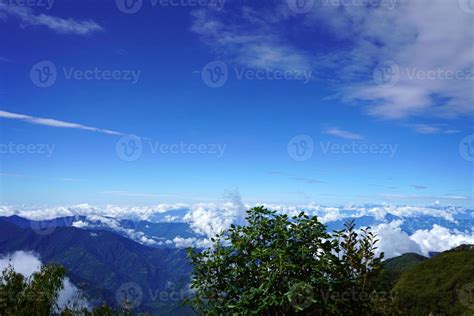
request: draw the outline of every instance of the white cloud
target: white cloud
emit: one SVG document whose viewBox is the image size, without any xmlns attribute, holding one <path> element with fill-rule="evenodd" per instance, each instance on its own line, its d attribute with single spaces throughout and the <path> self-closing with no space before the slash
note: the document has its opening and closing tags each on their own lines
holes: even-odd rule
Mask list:
<svg viewBox="0 0 474 316">
<path fill-rule="evenodd" d="M 191 228 L 197 233 L 206 235 L 210 238 L 226 229 L 232 224 L 244 225 L 245 221 L 246 210 L 250 207 L 243 204 L 239 193 L 236 189 L 230 191 L 225 194 L 225 198 L 230 201 L 221 205 L 211 204 L 202 204 L 192 208 L 185 216 L 183 219 L 190 223 Z"/>
<path fill-rule="evenodd" d="M 441 130 L 442 129 L 438 126 L 425 124 L 414 124 L 412 126 L 416 132 L 420 133 L 421 134 L 438 134 Z"/>
<path fill-rule="evenodd" d="M 411 235 L 404 233 L 400 227 L 403 223 L 402 219 L 388 223 L 380 224 L 372 228 L 380 242 L 377 245 L 379 253 L 384 252 L 386 258 L 390 258 L 410 252 L 420 254 L 425 256 L 429 256 L 430 252 L 443 252 L 464 244 L 474 244 L 474 225 L 472 233 L 465 233 L 450 229 L 434 224 L 431 229 L 417 230 Z"/>
<path fill-rule="evenodd" d="M 444 134 L 453 134 L 460 133 L 460 131 L 455 129 L 451 129 L 449 128 L 444 124 L 412 124 L 407 126 L 410 127 L 415 131 L 420 134 L 428 135 L 439 134 L 443 133 Z"/>
<path fill-rule="evenodd" d="M 78 220 L 73 222 L 72 225 L 73 227 L 86 229 L 87 228 L 97 229 L 106 228 L 110 229 L 116 232 L 121 233 L 127 236 L 131 239 L 137 242 L 145 245 L 149 245 L 153 246 L 159 243 L 155 240 L 146 236 L 145 233 L 136 230 L 132 228 L 126 228 L 122 227 L 119 218 L 107 216 L 97 215 L 87 215 L 85 220 Z"/>
<path fill-rule="evenodd" d="M 5 255 L 0 258 L 0 271 L 2 271 L 10 265 L 14 267 L 15 271 L 25 276 L 25 277 L 29 277 L 35 272 L 39 270 L 41 266 L 41 262 L 38 257 L 28 252 L 21 251 L 17 251 L 16 253 L 10 254 Z"/>
<path fill-rule="evenodd" d="M 42 264 L 39 257 L 33 253 L 21 251 L 17 251 L 13 253 L 4 255 L 0 257 L 0 271 L 2 271 L 10 265 L 14 268 L 15 272 L 19 273 L 28 278 L 35 272 L 40 271 Z M 60 292 L 58 298 L 58 307 L 61 309 L 75 302 L 79 304 L 79 307 L 89 308 L 89 305 L 84 298 L 80 297 L 80 293 L 77 287 L 72 283 L 68 277 L 65 277 L 63 283 L 63 288 Z"/>
<path fill-rule="evenodd" d="M 111 135 L 127 135 L 123 133 L 101 128 L 93 127 L 88 126 L 80 124 L 67 122 L 54 119 L 36 117 L 27 115 L 14 113 L 0 110 L 0 118 L 10 119 L 23 121 L 29 123 L 46 126 L 60 128 L 64 128 L 77 129 L 103 133 Z"/>
<path fill-rule="evenodd" d="M 11 59 L 1 56 L 0 57 L 0 62 L 6 63 L 10 63 L 13 62 Z"/>
<path fill-rule="evenodd" d="M 71 225 L 80 228 L 94 228 L 107 227 L 143 244 L 152 246 L 165 245 L 178 247 L 197 246 L 206 246 L 210 245 L 209 239 L 223 230 L 229 228 L 231 224 L 244 224 L 245 211 L 256 205 L 244 204 L 237 191 L 232 191 L 225 196 L 230 202 L 188 205 L 184 204 L 162 204 L 154 206 L 132 207 L 115 206 L 97 207 L 86 204 L 66 207 L 21 209 L 11 206 L 0 206 L 0 216 L 17 215 L 36 220 L 57 218 L 63 216 L 87 216 L 85 221 L 77 219 Z M 470 215 L 474 215 L 474 211 L 458 207 L 442 207 L 437 205 L 424 207 L 407 205 L 403 206 L 386 205 L 372 206 L 351 206 L 327 207 L 312 203 L 305 205 L 294 206 L 275 204 L 259 204 L 273 210 L 293 217 L 303 212 L 311 216 L 317 216 L 320 222 L 327 223 L 345 219 L 372 216 L 381 223 L 373 227 L 382 240 L 380 249 L 387 253 L 387 257 L 394 256 L 409 251 L 427 255 L 427 251 L 437 251 L 449 249 L 463 242 L 474 242 L 471 235 L 465 232 L 457 232 L 435 225 L 431 230 L 416 230 L 411 237 L 401 230 L 402 222 L 408 223 L 413 220 L 416 225 L 424 224 L 424 218 L 436 218 L 451 222 L 456 228 L 458 224 L 456 217 L 465 218 Z M 160 221 L 172 221 L 187 222 L 196 234 L 204 235 L 191 238 L 183 238 L 178 236 L 172 240 L 165 241 L 153 238 L 132 228 L 124 228 L 119 224 L 119 219 L 156 221 L 156 217 Z M 403 221 L 386 222 L 388 214 L 399 217 Z M 183 216 L 167 215 L 171 210 L 174 215 L 177 209 L 181 212 Z"/>
<path fill-rule="evenodd" d="M 220 208 L 214 207 L 198 206 L 185 215 L 184 220 L 190 223 L 191 228 L 197 233 L 207 235 L 208 237 L 212 237 L 226 229 L 233 223 L 235 219 L 239 216 L 234 208 Z"/>
<path fill-rule="evenodd" d="M 335 56 L 348 60 L 351 65 L 342 69 L 350 75 L 359 70 L 369 75 L 377 64 L 393 60 L 398 66 L 401 75 L 394 86 L 386 85 L 376 85 L 373 81 L 347 90 L 349 98 L 361 99 L 370 103 L 369 113 L 379 117 L 397 119 L 417 115 L 428 115 L 433 114 L 452 117 L 473 113 L 472 100 L 472 80 L 463 79 L 455 80 L 436 74 L 434 79 L 427 79 L 420 76 L 411 76 L 415 71 L 424 74 L 440 69 L 442 73 L 453 72 L 473 73 L 474 59 L 472 44 L 474 37 L 472 32 L 465 32 L 473 27 L 472 16 L 461 10 L 456 1 L 430 0 L 411 1 L 401 0 L 394 10 L 358 8 L 352 7 L 346 10 L 339 8 L 328 8 L 328 12 L 314 11 L 313 21 L 325 23 L 337 33 L 345 34 L 352 45 L 350 52 L 340 52 Z M 357 64 L 359 68 L 353 69 L 351 64 Z M 321 17 L 326 13 L 330 14 L 326 17 Z M 434 26 L 433 21 L 438 21 Z"/>
<path fill-rule="evenodd" d="M 326 222 L 349 217 L 373 216 L 382 221 L 387 213 L 405 218 L 428 216 L 441 218 L 454 223 L 456 214 L 463 214 L 467 210 L 459 207 L 421 206 L 402 205 L 354 206 L 328 207 L 319 205 L 313 202 L 305 205 L 291 205 L 258 203 L 254 205 L 243 204 L 238 193 L 233 191 L 225 196 L 231 202 L 215 203 L 200 203 L 191 205 L 182 203 L 174 204 L 161 204 L 149 206 L 129 206 L 107 205 L 102 207 L 85 204 L 69 206 L 45 207 L 17 207 L 9 205 L 0 205 L 0 216 L 8 216 L 15 215 L 34 220 L 44 220 L 70 216 L 87 216 L 88 220 L 99 222 L 110 227 L 118 226 L 118 219 L 157 221 L 156 217 L 160 214 L 159 221 L 187 221 L 195 225 L 196 230 L 206 234 L 214 231 L 218 231 L 227 224 L 232 222 L 242 224 L 246 215 L 246 210 L 254 206 L 261 205 L 279 212 L 294 216 L 303 211 L 310 215 L 318 216 L 322 222 Z M 179 211 L 183 216 L 166 214 L 172 211 Z M 77 219 L 74 225 L 81 226 L 81 222 Z"/>
<path fill-rule="evenodd" d="M 192 14 L 193 21 L 191 30 L 199 35 L 204 42 L 212 48 L 215 52 L 228 58 L 233 62 L 249 67 L 277 69 L 281 69 L 287 71 L 306 70 L 311 68 L 311 61 L 310 57 L 296 48 L 280 37 L 280 29 L 273 13 L 254 9 L 249 6 L 244 6 L 235 10 L 216 10 L 212 8 L 195 10 Z"/>
<path fill-rule="evenodd" d="M 207 248 L 212 246 L 212 243 L 210 239 L 200 239 L 192 237 L 193 238 L 183 238 L 179 236 L 177 236 L 171 241 L 174 246 L 178 248 L 198 247 L 199 248 Z M 172 243 L 167 243 L 170 244 Z"/>
<path fill-rule="evenodd" d="M 98 24 L 92 20 L 80 21 L 71 18 L 65 19 L 45 14 L 35 14 L 32 9 L 24 6 L 12 5 L 0 1 L 0 20 L 5 20 L 8 15 L 20 19 L 22 27 L 29 26 L 44 26 L 58 33 L 65 34 L 87 35 L 94 32 L 103 31 L 105 30 Z"/>
<path fill-rule="evenodd" d="M 362 140 L 364 137 L 361 135 L 351 132 L 340 129 L 336 127 L 332 127 L 334 128 L 329 128 L 324 131 L 325 134 L 334 136 L 346 139 L 355 140 Z"/>
<path fill-rule="evenodd" d="M 289 9 L 285 1 L 272 6 L 254 7 L 249 3 L 239 9 L 202 9 L 194 11 L 192 28 L 219 58 L 223 57 L 240 64 L 256 68 L 314 69 L 321 79 L 330 78 L 342 99 L 347 102 L 366 105 L 368 113 L 374 116 L 391 119 L 401 119 L 414 116 L 436 116 L 442 118 L 458 117 L 474 114 L 472 80 L 460 77 L 451 80 L 448 73 L 472 75 L 474 64 L 473 44 L 474 32 L 468 32 L 473 26 L 472 16 L 461 9 L 456 1 L 434 0 L 399 0 L 392 3 L 396 7 L 384 6 L 379 7 L 360 5 L 365 2 L 316 1 L 315 9 L 307 14 L 297 15 Z M 377 65 L 393 60 L 400 71 L 400 76 L 393 85 L 377 85 L 372 78 Z M 419 126 L 418 131 L 436 133 L 436 128 Z M 434 72 L 434 78 L 423 78 L 423 74 L 431 77 Z M 328 37 L 332 41 L 323 41 Z"/>
<path fill-rule="evenodd" d="M 417 230 L 410 238 L 420 245 L 421 249 L 421 253 L 426 256 L 431 252 L 438 252 L 445 251 L 464 244 L 474 244 L 474 225 L 473 230 L 470 234 L 457 231 L 452 231 L 444 227 L 434 224 L 431 230 Z"/>
<path fill-rule="evenodd" d="M 414 253 L 421 253 L 421 249 L 418 243 L 411 239 L 409 235 L 402 231 L 400 227 L 403 221 L 395 221 L 385 224 L 381 224 L 373 228 L 374 233 L 376 234 L 379 241 L 377 245 L 379 253 L 384 252 L 386 258 L 390 258 L 411 252 Z"/>
</svg>

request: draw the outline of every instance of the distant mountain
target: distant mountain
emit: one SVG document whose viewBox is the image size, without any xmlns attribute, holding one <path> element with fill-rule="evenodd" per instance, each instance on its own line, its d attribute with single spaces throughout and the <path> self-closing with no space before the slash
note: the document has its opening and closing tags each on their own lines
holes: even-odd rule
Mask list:
<svg viewBox="0 0 474 316">
<path fill-rule="evenodd" d="M 397 304 L 401 307 L 404 315 L 473 315 L 474 311 L 474 245 L 464 245 L 441 253 L 430 259 L 424 259 L 412 256 L 404 256 L 400 259 L 396 258 L 392 260 L 396 266 L 401 267 L 413 265 L 401 274 L 394 286 L 392 292 L 396 299 Z M 421 262 L 417 264 L 413 264 L 417 261 Z"/>
<path fill-rule="evenodd" d="M 444 218 L 433 216 L 423 215 L 408 217 L 401 217 L 388 213 L 381 219 L 371 215 L 366 215 L 358 217 L 353 217 L 349 216 L 345 218 L 325 223 L 329 231 L 340 230 L 344 229 L 344 224 L 349 220 L 354 219 L 355 221 L 356 227 L 374 227 L 383 223 L 389 223 L 398 220 L 402 220 L 400 227 L 402 231 L 410 235 L 419 230 L 428 230 L 432 229 L 433 225 L 438 225 L 451 230 L 455 230 L 467 232 L 471 232 L 473 224 L 473 216 L 466 217 L 461 214 L 456 216 L 454 221 L 450 221 Z"/>
<path fill-rule="evenodd" d="M 53 227 L 67 227 L 71 226 L 74 221 L 80 219 L 85 219 L 85 217 L 83 216 L 74 217 L 74 216 L 67 217 L 63 217 L 47 220 L 38 221 L 26 219 L 16 215 L 5 217 L 0 217 L 2 221 L 14 224 L 17 226 L 24 228 L 30 228 Z"/>
<path fill-rule="evenodd" d="M 384 267 L 379 278 L 379 287 L 384 290 L 391 289 L 396 282 L 403 273 L 411 268 L 416 265 L 427 260 L 427 258 L 418 254 L 412 253 L 407 253 L 400 256 L 389 259 L 384 261 Z"/>
<path fill-rule="evenodd" d="M 33 252 L 39 255 L 43 263 L 55 262 L 64 266 L 68 271 L 68 275 L 74 284 L 83 289 L 89 301 L 95 304 L 105 302 L 115 306 L 126 299 L 133 304 L 137 305 L 136 311 L 146 311 L 162 314 L 187 314 L 191 311 L 179 307 L 180 301 L 186 294 L 191 268 L 184 250 L 167 248 L 153 248 L 142 245 L 110 231 L 84 229 L 56 226 L 53 231 L 41 231 L 35 230 L 35 223 L 31 228 L 31 223 L 17 217 L 11 217 L 7 220 L 0 219 L 0 253 L 5 254 L 20 250 Z"/>
<path fill-rule="evenodd" d="M 0 217 L 0 220 L 14 224 L 23 228 L 29 228 L 41 230 L 50 229 L 54 229 L 54 227 L 75 227 L 88 229 L 112 231 L 143 244 L 153 247 L 158 247 L 175 248 L 174 238 L 204 238 L 204 236 L 195 233 L 190 227 L 188 223 L 178 222 L 163 222 L 135 221 L 122 219 L 120 220 L 110 217 L 100 216 L 75 216 L 63 217 L 47 220 L 38 221 L 26 219 L 15 215 L 7 217 Z"/>
</svg>

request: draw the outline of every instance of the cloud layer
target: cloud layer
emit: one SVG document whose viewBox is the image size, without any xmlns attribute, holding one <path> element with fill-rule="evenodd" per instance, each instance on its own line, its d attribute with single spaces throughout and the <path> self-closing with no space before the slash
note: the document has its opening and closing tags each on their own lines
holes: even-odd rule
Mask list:
<svg viewBox="0 0 474 316">
<path fill-rule="evenodd" d="M 210 245 L 210 238 L 233 224 L 244 224 L 245 210 L 255 205 L 243 204 L 237 192 L 231 192 L 228 196 L 230 202 L 188 205 L 184 204 L 162 204 L 154 206 L 134 207 L 113 206 L 95 207 L 87 204 L 65 207 L 21 209 L 10 206 L 0 206 L 0 215 L 7 216 L 15 214 L 24 217 L 37 220 L 58 218 L 64 216 L 86 216 L 87 221 L 77 220 L 72 225 L 79 228 L 95 228 L 106 227 L 118 232 L 140 243 L 151 246 L 164 246 L 187 247 L 191 245 L 203 247 Z M 331 227 L 352 218 L 357 219 L 363 225 L 371 225 L 381 239 L 380 250 L 386 252 L 386 257 L 391 257 L 407 252 L 414 252 L 425 255 L 432 251 L 443 251 L 465 243 L 474 243 L 474 210 L 455 207 L 430 206 L 432 207 L 382 205 L 376 206 L 361 206 L 327 207 L 311 203 L 307 205 L 294 206 L 267 204 L 265 206 L 278 212 L 294 216 L 302 212 L 318 217 L 319 221 Z M 179 236 L 169 240 L 159 240 L 133 228 L 120 226 L 120 219 L 137 221 L 142 220 L 153 222 L 185 222 L 196 233 L 196 237 L 186 238 Z"/>
</svg>

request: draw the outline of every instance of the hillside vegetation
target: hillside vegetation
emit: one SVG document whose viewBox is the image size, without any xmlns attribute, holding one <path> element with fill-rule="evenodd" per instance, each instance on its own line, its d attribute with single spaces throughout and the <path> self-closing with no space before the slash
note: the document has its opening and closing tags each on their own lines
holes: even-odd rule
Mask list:
<svg viewBox="0 0 474 316">
<path fill-rule="evenodd" d="M 461 246 L 450 251 L 444 252 L 428 260 L 422 260 L 422 262 L 413 266 L 401 274 L 392 291 L 396 303 L 405 315 L 467 315 L 472 316 L 474 313 L 474 250 L 472 246 Z"/>
</svg>

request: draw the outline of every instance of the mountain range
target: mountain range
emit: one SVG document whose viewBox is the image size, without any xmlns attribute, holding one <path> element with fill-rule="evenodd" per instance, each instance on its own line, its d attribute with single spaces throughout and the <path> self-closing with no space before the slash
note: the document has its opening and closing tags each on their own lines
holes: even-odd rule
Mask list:
<svg viewBox="0 0 474 316">
<path fill-rule="evenodd" d="M 126 303 L 133 307 L 134 311 L 147 312 L 157 315 L 188 315 L 194 313 L 190 308 L 182 305 L 184 299 L 191 295 L 189 288 L 191 265 L 184 249 L 167 244 L 157 245 L 145 245 L 134 240 L 126 233 L 128 229 L 145 233 L 154 240 L 165 240 L 182 236 L 190 238 L 197 236 L 187 223 L 155 223 L 144 221 L 135 222 L 124 220 L 116 221 L 113 227 L 104 224 L 102 219 L 94 222 L 91 218 L 81 217 L 66 217 L 45 221 L 33 221 L 18 216 L 0 217 L 0 256 L 19 251 L 32 252 L 40 257 L 43 263 L 56 263 L 65 267 L 69 278 L 81 291 L 91 306 L 97 306 L 103 303 L 117 307 Z M 412 253 L 408 253 L 386 260 L 378 282 L 380 290 L 395 292 L 398 305 L 403 307 L 403 313 L 407 315 L 426 315 L 430 314 L 463 315 L 466 311 L 474 312 L 474 246 L 465 245 L 443 252 L 430 254 L 431 258 Z M 369 225 L 373 218 L 363 217 L 360 225 Z M 332 228 L 337 229 L 343 222 L 333 222 Z M 76 227 L 78 222 L 88 223 L 82 227 Z"/>
<path fill-rule="evenodd" d="M 188 292 L 189 274 L 191 269 L 185 250 L 179 249 L 147 247 L 111 231 L 101 230 L 82 229 L 74 227 L 59 226 L 49 233 L 41 233 L 34 229 L 36 223 L 29 223 L 23 219 L 16 217 L 7 219 L 0 219 L 0 253 L 5 254 L 17 251 L 29 251 L 39 255 L 43 263 L 57 263 L 65 267 L 68 272 L 68 276 L 75 285 L 82 289 L 88 301 L 93 305 L 104 303 L 114 306 L 120 305 L 126 301 L 141 311 L 157 312 L 157 310 L 167 314 L 183 314 L 187 310 L 179 305 Z"/>
</svg>

